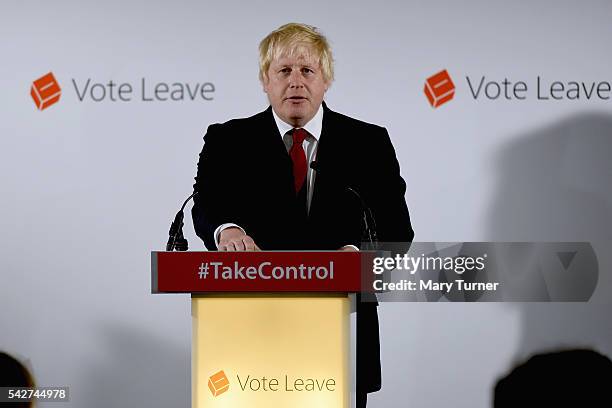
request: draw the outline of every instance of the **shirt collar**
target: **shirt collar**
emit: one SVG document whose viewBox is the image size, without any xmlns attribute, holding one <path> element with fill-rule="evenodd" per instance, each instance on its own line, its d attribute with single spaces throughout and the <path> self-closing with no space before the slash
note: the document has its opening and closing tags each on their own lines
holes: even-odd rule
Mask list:
<svg viewBox="0 0 612 408">
<path fill-rule="evenodd" d="M 322 129 L 323 113 L 323 108 L 321 104 L 318 110 L 312 119 L 302 127 L 304 129 L 317 140 L 320 138 L 321 133 Z M 295 128 L 288 124 L 281 119 L 276 113 L 273 108 L 272 110 L 273 116 L 280 134 L 282 138 L 288 132 Z"/>
</svg>

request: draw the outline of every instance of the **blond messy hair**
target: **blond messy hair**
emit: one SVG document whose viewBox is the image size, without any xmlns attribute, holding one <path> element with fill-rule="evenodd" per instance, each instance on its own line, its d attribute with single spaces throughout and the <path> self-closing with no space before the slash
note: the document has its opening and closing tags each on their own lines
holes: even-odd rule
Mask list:
<svg viewBox="0 0 612 408">
<path fill-rule="evenodd" d="M 323 78 L 326 82 L 332 82 L 334 77 L 332 52 L 326 37 L 321 34 L 316 27 L 298 23 L 289 23 L 280 27 L 269 34 L 260 42 L 259 49 L 259 77 L 262 82 L 267 78 L 268 70 L 272 61 L 282 56 L 303 56 L 312 57 L 319 62 L 322 70 Z"/>
</svg>

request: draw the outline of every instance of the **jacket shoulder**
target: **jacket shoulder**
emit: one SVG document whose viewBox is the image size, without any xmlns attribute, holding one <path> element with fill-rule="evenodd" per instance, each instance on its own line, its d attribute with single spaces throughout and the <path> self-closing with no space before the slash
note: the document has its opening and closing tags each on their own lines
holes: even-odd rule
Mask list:
<svg viewBox="0 0 612 408">
<path fill-rule="evenodd" d="M 224 133 L 229 132 L 235 134 L 241 134 L 240 130 L 256 127 L 265 121 L 267 113 L 267 110 L 248 117 L 232 119 L 222 123 L 215 123 L 208 126 L 207 134 L 214 133 Z"/>
<path fill-rule="evenodd" d="M 366 134 L 370 134 L 372 132 L 385 132 L 386 130 L 384 127 L 358 119 L 349 116 L 341 113 L 330 110 L 327 110 L 328 113 L 334 122 L 338 125 L 345 127 L 355 128 L 366 132 Z"/>
</svg>

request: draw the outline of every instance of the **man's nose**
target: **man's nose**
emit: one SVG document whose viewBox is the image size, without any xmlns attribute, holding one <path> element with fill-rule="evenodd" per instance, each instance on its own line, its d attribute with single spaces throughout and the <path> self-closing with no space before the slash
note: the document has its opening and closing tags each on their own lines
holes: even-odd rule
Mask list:
<svg viewBox="0 0 612 408">
<path fill-rule="evenodd" d="M 300 88 L 304 86 L 303 83 L 303 77 L 299 71 L 300 70 L 293 70 L 290 75 L 289 78 L 289 84 L 291 88 Z"/>
</svg>

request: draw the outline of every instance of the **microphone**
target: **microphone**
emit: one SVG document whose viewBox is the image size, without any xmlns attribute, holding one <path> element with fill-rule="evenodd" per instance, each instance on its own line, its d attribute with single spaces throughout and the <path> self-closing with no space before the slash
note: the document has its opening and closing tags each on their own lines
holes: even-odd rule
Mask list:
<svg viewBox="0 0 612 408">
<path fill-rule="evenodd" d="M 175 216 L 174 220 L 171 225 L 169 231 L 169 238 L 166 247 L 166 251 L 187 251 L 188 247 L 188 241 L 184 238 L 182 229 L 183 227 L 184 213 L 183 211 L 186 205 L 198 192 L 194 191 L 184 202 L 182 206 Z"/>
<path fill-rule="evenodd" d="M 357 197 L 360 203 L 362 212 L 363 221 L 365 229 L 363 234 L 367 239 L 367 240 L 371 245 L 373 247 L 368 249 L 376 249 L 378 242 L 375 219 L 369 206 L 365 202 L 360 194 L 352 187 L 342 180 L 336 177 L 331 177 L 337 184 L 343 187 Z M 317 174 L 321 173 L 321 167 L 318 161 L 312 161 L 310 164 L 310 168 L 317 172 Z M 326 174 L 324 170 L 323 174 Z"/>
</svg>

